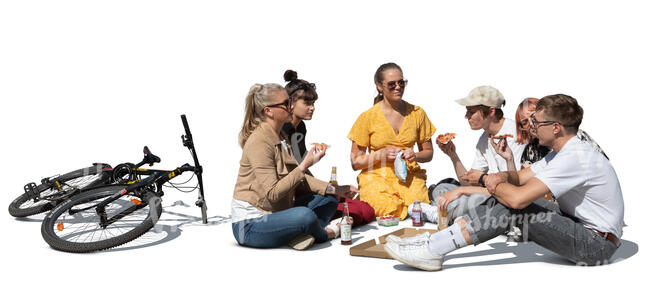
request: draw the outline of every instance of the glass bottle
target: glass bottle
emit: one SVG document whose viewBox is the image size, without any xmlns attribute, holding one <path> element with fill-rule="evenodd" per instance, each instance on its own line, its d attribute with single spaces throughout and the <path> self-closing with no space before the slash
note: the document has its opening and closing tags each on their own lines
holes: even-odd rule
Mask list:
<svg viewBox="0 0 650 295">
<path fill-rule="evenodd" d="M 413 204 L 413 208 L 411 213 L 412 219 L 412 224 L 414 227 L 418 227 L 423 226 L 422 209 L 420 203 L 420 201 L 415 201 Z"/>
<path fill-rule="evenodd" d="M 347 202 L 343 202 L 343 213 L 340 225 L 341 241 L 341 245 L 350 245 L 352 244 L 351 233 L 351 229 L 352 225 L 350 221 L 350 215 L 348 206 Z"/>
<path fill-rule="evenodd" d="M 338 186 L 337 177 L 337 170 L 336 166 L 332 166 L 331 174 L 329 183 L 332 185 L 334 185 Z"/>
</svg>

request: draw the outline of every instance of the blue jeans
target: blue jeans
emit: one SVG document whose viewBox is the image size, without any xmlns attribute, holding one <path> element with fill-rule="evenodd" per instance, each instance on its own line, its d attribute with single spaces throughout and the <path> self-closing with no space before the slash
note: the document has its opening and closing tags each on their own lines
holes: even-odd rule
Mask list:
<svg viewBox="0 0 650 295">
<path fill-rule="evenodd" d="M 288 209 L 270 214 L 254 219 L 243 220 L 232 224 L 233 235 L 240 245 L 258 248 L 274 248 L 283 246 L 298 235 L 310 235 L 314 237 L 317 242 L 323 242 L 328 240 L 327 232 L 324 228 L 329 222 L 331 218 L 337 210 L 338 202 L 334 196 L 324 196 L 315 194 L 304 196 L 295 201 L 293 208 Z"/>
<path fill-rule="evenodd" d="M 472 194 L 468 196 L 464 195 L 460 196 L 459 198 L 449 203 L 447 208 L 448 216 L 449 223 L 453 223 L 456 218 L 467 214 L 474 208 L 481 204 L 491 196 L 487 194 Z M 434 189 L 432 194 L 434 205 L 437 201 L 441 195 L 458 187 L 457 185 L 448 183 L 439 183 Z"/>
<path fill-rule="evenodd" d="M 482 243 L 500 235 L 514 225 L 519 226 L 522 230 L 524 240 L 531 240 L 543 247 L 560 255 L 580 265 L 595 265 L 606 264 L 619 246 L 604 238 L 588 229 L 574 217 L 562 213 L 557 205 L 544 199 L 539 199 L 524 209 L 518 210 L 509 208 L 498 202 L 495 197 L 490 197 L 481 205 L 471 210 L 469 214 L 463 217 L 467 224 L 467 229 L 474 244 Z"/>
</svg>

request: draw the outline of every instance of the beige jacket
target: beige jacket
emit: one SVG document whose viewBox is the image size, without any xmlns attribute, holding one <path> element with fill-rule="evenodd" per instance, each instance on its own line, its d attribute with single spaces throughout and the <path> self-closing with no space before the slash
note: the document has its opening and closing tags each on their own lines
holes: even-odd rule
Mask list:
<svg viewBox="0 0 650 295">
<path fill-rule="evenodd" d="M 237 200 L 245 201 L 262 211 L 268 213 L 278 212 L 292 207 L 296 196 L 308 193 L 317 193 L 324 196 L 328 183 L 317 179 L 297 169 L 298 164 L 293 155 L 290 144 L 281 142 L 284 136 L 276 134 L 272 127 L 267 123 L 263 122 L 250 136 L 244 145 L 237 181 L 235 186 L 233 198 Z"/>
</svg>

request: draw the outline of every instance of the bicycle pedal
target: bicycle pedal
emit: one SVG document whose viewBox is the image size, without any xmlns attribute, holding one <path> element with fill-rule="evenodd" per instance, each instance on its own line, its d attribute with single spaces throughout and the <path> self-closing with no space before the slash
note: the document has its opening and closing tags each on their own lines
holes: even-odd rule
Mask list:
<svg viewBox="0 0 650 295">
<path fill-rule="evenodd" d="M 29 198 L 34 199 L 38 198 L 40 194 L 37 189 L 36 183 L 32 182 L 27 184 L 24 187 L 25 194 L 27 194 Z"/>
</svg>

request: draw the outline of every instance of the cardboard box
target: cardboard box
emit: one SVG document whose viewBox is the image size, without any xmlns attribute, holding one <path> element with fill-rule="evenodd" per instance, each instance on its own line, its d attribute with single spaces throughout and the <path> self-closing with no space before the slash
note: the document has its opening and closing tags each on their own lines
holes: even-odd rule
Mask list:
<svg viewBox="0 0 650 295">
<path fill-rule="evenodd" d="M 385 244 L 385 240 L 388 235 L 395 235 L 402 238 L 411 237 L 424 232 L 427 231 L 433 234 L 438 231 L 434 229 L 416 228 L 403 228 L 387 234 L 386 234 L 374 239 L 360 244 L 352 247 L 349 249 L 350 255 L 355 256 L 360 256 L 380 258 L 391 258 L 384 250 L 383 245 Z"/>
</svg>

